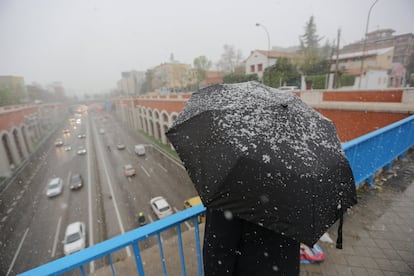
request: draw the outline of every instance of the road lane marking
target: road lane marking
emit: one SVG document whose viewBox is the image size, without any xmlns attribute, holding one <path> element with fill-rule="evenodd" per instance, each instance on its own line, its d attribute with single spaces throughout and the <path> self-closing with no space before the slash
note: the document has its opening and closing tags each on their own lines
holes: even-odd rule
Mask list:
<svg viewBox="0 0 414 276">
<path fill-rule="evenodd" d="M 156 146 L 152 144 L 149 145 L 154 148 L 163 155 L 169 159 L 174 163 L 181 168 L 186 171 L 185 167 L 181 164 L 183 163 L 178 162 L 178 161 L 167 154 L 157 146 Z"/>
<path fill-rule="evenodd" d="M 187 229 L 191 229 L 191 225 L 186 221 L 184 221 L 184 224 L 189 228 Z M 176 214 L 177 213 L 181 211 L 179 210 L 175 207 L 173 207 L 173 208 Z"/>
<path fill-rule="evenodd" d="M 92 181 L 91 166 L 92 161 L 91 160 L 92 156 L 90 153 L 87 157 L 87 162 L 88 180 L 88 184 L 87 182 L 88 187 L 87 192 L 88 190 L 88 205 L 89 225 L 89 246 L 93 246 L 94 245 L 94 241 L 93 230 L 94 230 L 93 226 L 93 222 L 92 201 L 92 189 L 91 185 Z M 91 139 L 89 138 L 90 136 L 90 128 L 89 119 L 86 132 L 87 130 L 87 135 L 88 139 L 87 146 L 88 152 L 90 149 L 90 143 Z M 94 261 L 90 261 L 90 273 L 94 273 Z"/>
<path fill-rule="evenodd" d="M 140 166 L 141 168 L 148 177 L 151 177 L 149 173 L 145 170 L 145 169 L 142 165 Z"/>
<path fill-rule="evenodd" d="M 29 228 L 27 228 L 23 236 L 21 241 L 20 242 L 16 252 L 14 256 L 7 272 L 6 275 L 7 276 L 9 275 L 13 267 L 18 256 L 23 244 L 24 240 L 25 240 L 29 230 Z"/>
<path fill-rule="evenodd" d="M 62 219 L 62 218 L 60 215 L 58 222 L 56 231 L 53 245 L 51 257 L 54 258 L 55 255 L 58 242 L 58 241 L 60 230 Z"/>
<path fill-rule="evenodd" d="M 120 229 L 122 234 L 126 233 L 125 232 L 118 206 L 115 195 L 113 189 L 110 177 L 108 171 L 105 158 L 101 158 L 107 182 L 110 192 L 116 215 Z M 101 140 L 97 138 L 98 147 L 97 147 L 102 157 L 104 156 L 102 149 Z M 131 255 L 131 252 L 130 247 L 127 247 L 126 249 L 128 257 L 132 256 Z"/>
<path fill-rule="evenodd" d="M 159 163 L 157 163 L 159 167 L 160 167 L 166 172 L 167 172 L 169 171 L 165 168 Z"/>
</svg>

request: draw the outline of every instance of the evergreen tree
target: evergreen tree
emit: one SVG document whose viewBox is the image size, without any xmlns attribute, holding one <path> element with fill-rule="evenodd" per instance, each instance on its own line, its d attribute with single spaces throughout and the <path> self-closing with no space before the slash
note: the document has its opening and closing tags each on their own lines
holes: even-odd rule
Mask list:
<svg viewBox="0 0 414 276">
<path fill-rule="evenodd" d="M 322 38 L 317 35 L 317 30 L 316 25 L 314 21 L 314 17 L 311 16 L 305 27 L 305 33 L 300 38 L 300 45 L 303 56 L 303 60 L 301 65 L 301 69 L 304 74 L 315 74 L 319 73 L 320 68 L 319 64 L 323 58 L 322 59 L 321 52 L 319 47 L 319 43 Z"/>
<path fill-rule="evenodd" d="M 294 65 L 286 58 L 279 58 L 275 64 L 265 69 L 263 76 L 263 82 L 264 84 L 275 88 L 286 85 L 295 85 L 299 86 L 300 82 L 300 74 L 297 69 L 295 65 Z"/>
</svg>

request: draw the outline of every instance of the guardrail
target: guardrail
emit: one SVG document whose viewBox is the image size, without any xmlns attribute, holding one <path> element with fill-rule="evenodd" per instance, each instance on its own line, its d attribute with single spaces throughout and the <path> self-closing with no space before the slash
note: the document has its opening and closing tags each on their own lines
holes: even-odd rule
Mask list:
<svg viewBox="0 0 414 276">
<path fill-rule="evenodd" d="M 201 214 L 205 212 L 205 207 L 198 205 L 142 227 L 141 227 L 92 246 L 73 254 L 50 262 L 18 275 L 26 276 L 41 275 L 58 275 L 71 270 L 78 269 L 82 275 L 86 275 L 84 266 L 93 261 L 104 257 L 108 257 L 113 275 L 115 275 L 115 271 L 111 259 L 111 254 L 121 249 L 132 246 L 138 275 L 143 276 L 145 274 L 140 251 L 138 246 L 138 242 L 156 234 L 158 241 L 158 245 L 160 253 L 160 261 L 164 274 L 167 276 L 162 242 L 160 233 L 170 228 L 176 227 L 178 239 L 178 250 L 180 255 L 182 275 L 186 274 L 180 224 L 191 219 L 194 223 L 198 272 L 198 276 L 203 274 L 199 226 L 197 217 Z M 344 151 L 350 162 L 354 175 L 357 186 L 367 180 L 369 185 L 373 185 L 373 178 L 376 172 L 385 166 L 390 168 L 393 160 L 404 155 L 414 144 L 414 115 L 405 119 L 373 132 L 343 144 Z"/>
<path fill-rule="evenodd" d="M 178 239 L 179 252 L 181 261 L 181 265 L 182 275 L 186 275 L 186 270 L 184 260 L 184 253 L 182 241 L 180 224 L 185 221 L 192 220 L 194 224 L 196 247 L 198 270 L 199 275 L 203 275 L 200 237 L 198 218 L 199 215 L 205 212 L 205 206 L 198 205 L 149 224 L 130 231 L 97 244 L 75 253 L 50 262 L 18 275 L 24 276 L 45 275 L 58 275 L 78 268 L 82 275 L 86 275 L 85 265 L 93 261 L 104 257 L 108 257 L 113 274 L 115 276 L 113 264 L 111 260 L 111 254 L 132 245 L 136 265 L 139 276 L 145 275 L 138 242 L 154 235 L 158 237 L 158 244 L 160 252 L 160 260 L 165 276 L 166 272 L 165 259 L 163 253 L 162 239 L 160 233 L 170 228 L 176 227 Z"/>
<path fill-rule="evenodd" d="M 397 122 L 347 142 L 343 144 L 343 148 L 351 166 L 357 186 L 365 182 L 370 186 L 374 186 L 374 177 L 376 172 L 383 168 L 391 169 L 392 163 L 396 158 L 401 157 L 403 158 L 405 154 L 410 148 L 414 146 L 414 115 Z"/>
</svg>

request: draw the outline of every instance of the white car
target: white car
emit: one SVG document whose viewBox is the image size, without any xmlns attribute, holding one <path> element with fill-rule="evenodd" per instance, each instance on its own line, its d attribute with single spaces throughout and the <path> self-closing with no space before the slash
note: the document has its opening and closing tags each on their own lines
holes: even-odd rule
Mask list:
<svg viewBox="0 0 414 276">
<path fill-rule="evenodd" d="M 159 219 L 160 219 L 173 214 L 173 211 L 171 207 L 167 201 L 166 200 L 166 199 L 161 196 L 157 196 L 159 197 L 155 197 L 150 200 L 150 204 L 152 208 L 152 209 Z"/>
<path fill-rule="evenodd" d="M 49 197 L 53 197 L 61 194 L 63 190 L 63 181 L 61 178 L 57 177 L 52 179 L 48 182 L 46 194 Z"/>
<path fill-rule="evenodd" d="M 86 233 L 85 224 L 82 222 L 75 222 L 68 225 L 65 232 L 65 237 L 63 242 L 64 246 L 64 254 L 67 255 L 74 253 L 83 249 L 86 247 Z"/>
<path fill-rule="evenodd" d="M 58 138 L 55 142 L 55 146 L 60 147 L 58 146 L 63 146 L 64 143 L 62 139 L 60 138 Z"/>
<path fill-rule="evenodd" d="M 139 156 L 145 155 L 145 149 L 144 145 L 140 144 L 136 145 L 135 145 L 134 149 L 135 153 Z"/>
<path fill-rule="evenodd" d="M 64 147 L 64 150 L 67 151 L 71 151 L 72 149 L 70 145 L 68 145 Z"/>
<path fill-rule="evenodd" d="M 78 155 L 82 155 L 86 154 L 86 149 L 85 148 L 81 146 L 81 147 L 78 148 L 77 153 Z"/>
</svg>

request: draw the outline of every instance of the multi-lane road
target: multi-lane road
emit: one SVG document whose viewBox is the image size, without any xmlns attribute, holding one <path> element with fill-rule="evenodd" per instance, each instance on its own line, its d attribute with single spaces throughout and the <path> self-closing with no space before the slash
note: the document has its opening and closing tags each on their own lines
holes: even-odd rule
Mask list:
<svg viewBox="0 0 414 276">
<path fill-rule="evenodd" d="M 81 124 L 70 124 L 68 120 L 41 146 L 24 169 L 0 194 L 0 275 L 14 275 L 63 256 L 63 239 L 66 226 L 71 222 L 80 221 L 85 222 L 87 233 L 87 245 L 90 246 L 138 227 L 137 217 L 139 212 L 144 212 L 149 223 L 157 219 L 149 204 L 151 197 L 164 196 L 176 212 L 183 210 L 183 201 L 188 198 L 194 196 L 196 192 L 185 170 L 179 163 L 160 151 L 137 133 L 125 129 L 115 119 L 108 115 L 100 113 L 82 114 Z M 55 198 L 47 198 L 46 193 L 46 184 L 51 177 L 61 177 L 65 183 L 63 193 Z M 81 173 L 85 185 L 79 190 L 73 191 L 69 189 L 70 176 L 75 173 Z M 132 164 L 137 170 L 136 176 L 126 178 L 121 167 L 126 164 Z M 146 156 L 137 156 L 133 151 L 134 144 L 145 144 Z M 71 146 L 73 150 L 65 151 L 64 147 L 56 147 L 53 142 L 58 138 L 63 138 L 65 145 Z M 112 257 L 113 262 L 132 253 L 127 249 L 119 252 Z M 139 243 L 142 249 L 154 245 L 157 241 L 151 238 Z M 107 260 L 103 259 L 92 263 L 89 267 L 90 271 L 102 266 Z M 87 155 L 77 155 L 77 148 L 83 145 L 87 151 Z M 172 236 L 175 230 L 171 229 L 162 235 L 165 240 Z M 123 151 L 116 148 L 117 143 L 124 143 L 126 147 Z M 186 231 L 192 225 L 184 223 L 182 231 Z M 77 138 L 78 133 L 86 133 L 86 138 Z M 70 129 L 70 133 L 64 134 L 62 129 Z M 99 132 L 100 128 L 105 130 L 104 135 Z"/>
</svg>

